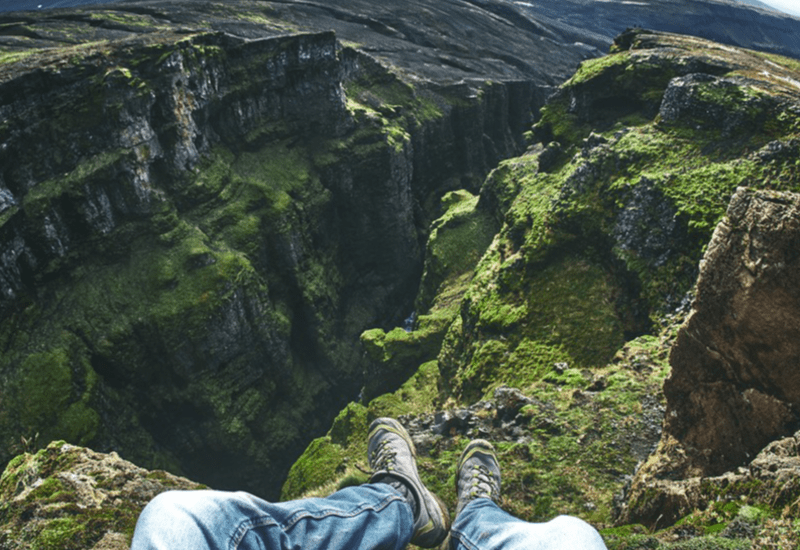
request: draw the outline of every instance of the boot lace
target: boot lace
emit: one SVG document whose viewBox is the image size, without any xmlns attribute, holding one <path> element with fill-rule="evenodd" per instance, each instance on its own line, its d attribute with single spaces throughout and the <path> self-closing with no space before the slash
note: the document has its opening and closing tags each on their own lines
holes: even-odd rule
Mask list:
<svg viewBox="0 0 800 550">
<path fill-rule="evenodd" d="M 499 492 L 499 487 L 495 478 L 487 467 L 481 464 L 475 464 L 471 466 L 470 474 L 471 482 L 468 492 L 470 499 L 482 497 L 493 499 Z"/>
<path fill-rule="evenodd" d="M 396 457 L 397 452 L 387 439 L 377 444 L 373 457 L 374 469 L 377 471 L 384 470 L 388 472 L 394 471 L 397 462 Z"/>
</svg>

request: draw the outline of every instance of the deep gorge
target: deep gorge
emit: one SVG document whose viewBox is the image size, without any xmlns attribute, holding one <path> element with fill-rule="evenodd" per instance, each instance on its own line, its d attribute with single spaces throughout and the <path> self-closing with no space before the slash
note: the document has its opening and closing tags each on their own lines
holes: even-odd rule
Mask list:
<svg viewBox="0 0 800 550">
<path fill-rule="evenodd" d="M 61 437 L 102 450 L 114 450 L 148 467 L 165 467 L 218 487 L 243 487 L 274 496 L 286 470 L 311 437 L 323 433 L 342 406 L 359 395 L 365 367 L 357 336 L 368 328 L 397 324 L 411 311 L 421 272 L 426 231 L 444 191 L 466 187 L 476 191 L 484 176 L 500 160 L 519 152 L 542 95 L 533 81 L 411 86 L 366 54 L 339 45 L 333 32 L 247 40 L 220 33 L 138 40 L 86 53 L 78 61 L 66 53 L 41 69 L 2 84 L 2 241 L 9 244 L 1 258 L 4 386 L 14 405 L 3 415 L 4 461 L 12 457 L 18 436 Z"/>
</svg>

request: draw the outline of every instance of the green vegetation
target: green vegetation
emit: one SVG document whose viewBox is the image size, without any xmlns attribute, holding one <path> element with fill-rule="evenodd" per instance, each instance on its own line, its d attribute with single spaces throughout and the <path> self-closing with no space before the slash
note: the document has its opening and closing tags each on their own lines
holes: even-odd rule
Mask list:
<svg viewBox="0 0 800 550">
<path fill-rule="evenodd" d="M 36 53 L 36 50 L 22 50 L 18 51 L 14 50 L 8 50 L 4 51 L 0 50 L 0 65 L 8 63 L 13 63 L 24 59 Z"/>
<path fill-rule="evenodd" d="M 154 25 L 153 19 L 145 15 L 126 12 L 113 11 L 103 10 L 90 13 L 90 18 L 92 21 L 107 22 L 130 28 L 152 29 Z"/>
<path fill-rule="evenodd" d="M 359 122 L 365 122 L 377 125 L 391 148 L 398 154 L 402 153 L 410 141 L 412 132 L 416 131 L 425 123 L 442 117 L 444 113 L 441 103 L 443 98 L 434 99 L 433 95 L 415 90 L 412 86 L 379 64 L 373 59 L 348 47 L 342 54 L 356 57 L 359 61 L 361 69 L 355 77 L 345 82 L 345 89 L 348 108 Z"/>
</svg>

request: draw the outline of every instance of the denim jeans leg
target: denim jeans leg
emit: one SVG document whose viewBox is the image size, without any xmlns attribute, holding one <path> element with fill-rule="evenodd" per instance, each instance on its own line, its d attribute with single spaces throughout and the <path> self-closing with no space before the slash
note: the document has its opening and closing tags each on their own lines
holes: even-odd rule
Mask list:
<svg viewBox="0 0 800 550">
<path fill-rule="evenodd" d="M 530 523 L 519 519 L 502 510 L 489 498 L 477 498 L 468 504 L 457 517 L 451 529 L 451 545 L 453 550 L 605 550 L 606 546 L 598 532 L 583 520 L 569 516 L 560 516 L 546 523 Z"/>
<path fill-rule="evenodd" d="M 389 485 L 378 483 L 343 489 L 326 498 L 314 498 L 278 503 L 271 503 L 244 492 L 200 491 L 172 491 L 160 494 L 146 506 L 137 522 L 131 550 L 171 550 L 186 548 L 197 550 L 310 550 L 317 549 L 340 550 L 400 550 L 407 545 L 413 535 L 413 519 L 411 506 L 400 493 Z"/>
</svg>

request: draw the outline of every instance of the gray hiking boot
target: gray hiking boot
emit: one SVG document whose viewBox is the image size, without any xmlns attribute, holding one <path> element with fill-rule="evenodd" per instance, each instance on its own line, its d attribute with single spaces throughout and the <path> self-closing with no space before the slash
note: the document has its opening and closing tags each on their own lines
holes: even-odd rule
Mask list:
<svg viewBox="0 0 800 550">
<path fill-rule="evenodd" d="M 488 498 L 496 502 L 500 495 L 501 474 L 495 451 L 490 442 L 481 439 L 477 439 L 470 442 L 462 453 L 458 463 L 456 482 L 457 499 L 456 518 L 467 504 L 477 498 Z"/>
<path fill-rule="evenodd" d="M 408 494 L 410 489 L 411 504 L 415 514 L 414 533 L 410 543 L 427 548 L 432 548 L 439 545 L 448 533 L 450 526 L 450 518 L 444 503 L 424 486 L 418 474 L 415 448 L 409 434 L 399 422 L 390 418 L 378 418 L 370 426 L 368 442 L 368 460 L 373 473 L 369 482 L 384 482 L 397 486 L 394 482 L 401 482 L 400 491 Z"/>
</svg>

